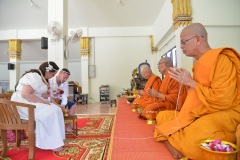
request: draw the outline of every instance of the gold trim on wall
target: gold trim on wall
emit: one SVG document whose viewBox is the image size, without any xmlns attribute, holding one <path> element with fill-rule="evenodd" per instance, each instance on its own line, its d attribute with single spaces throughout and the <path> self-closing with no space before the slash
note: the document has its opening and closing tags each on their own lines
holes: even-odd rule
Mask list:
<svg viewBox="0 0 240 160">
<path fill-rule="evenodd" d="M 81 52 L 81 57 L 84 57 L 89 55 L 88 51 L 87 53 Z"/>
<path fill-rule="evenodd" d="M 21 54 L 14 54 L 13 52 L 9 54 L 9 58 L 12 59 L 16 59 L 21 60 Z"/>
<path fill-rule="evenodd" d="M 186 26 L 192 23 L 192 9 L 190 4 L 190 0 L 171 0 L 173 7 L 173 13 L 172 15 L 174 28 L 175 30 L 181 26 Z"/>
<path fill-rule="evenodd" d="M 88 37 L 81 37 L 80 40 L 80 46 L 81 56 L 88 56 L 90 51 L 90 47 L 89 42 L 90 38 Z"/>
<path fill-rule="evenodd" d="M 8 50 L 10 52 L 14 52 L 21 53 L 22 52 L 21 45 L 22 41 L 21 40 L 11 39 L 9 40 L 8 41 L 9 45 Z"/>
<path fill-rule="evenodd" d="M 12 59 L 21 59 L 21 54 L 22 50 L 21 47 L 22 41 L 20 40 L 15 39 L 12 39 L 8 40 L 8 48 L 9 58 Z"/>
<path fill-rule="evenodd" d="M 153 35 L 150 35 L 151 44 L 151 48 L 152 54 L 157 53 L 158 49 L 158 48 L 154 46 L 154 39 Z"/>
</svg>

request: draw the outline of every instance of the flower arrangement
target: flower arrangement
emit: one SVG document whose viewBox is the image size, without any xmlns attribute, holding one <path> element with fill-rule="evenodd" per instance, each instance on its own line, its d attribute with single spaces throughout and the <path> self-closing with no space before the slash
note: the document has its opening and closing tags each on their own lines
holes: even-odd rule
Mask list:
<svg viewBox="0 0 240 160">
<path fill-rule="evenodd" d="M 46 66 L 46 71 L 49 71 L 47 72 L 54 70 L 55 70 L 51 64 L 50 66 L 49 62 L 47 68 Z"/>
<path fill-rule="evenodd" d="M 132 81 L 133 85 L 133 90 L 136 90 L 137 88 L 137 84 L 135 78 L 139 77 L 138 76 L 138 68 L 135 68 L 132 72 L 132 79 L 133 77 Z"/>
<path fill-rule="evenodd" d="M 132 75 L 133 77 L 138 75 L 138 68 L 136 68 L 132 71 Z"/>
<path fill-rule="evenodd" d="M 206 149 L 208 150 L 220 152 L 234 152 L 235 150 L 231 145 L 224 142 L 218 139 L 211 141 L 206 141 L 203 143 L 201 143 L 201 146 Z"/>
<path fill-rule="evenodd" d="M 5 91 L 5 93 L 10 94 L 11 94 L 15 91 L 13 90 L 9 89 Z"/>
<path fill-rule="evenodd" d="M 60 89 L 59 94 L 63 94 L 64 92 L 65 91 L 61 90 Z"/>
<path fill-rule="evenodd" d="M 56 90 L 54 90 L 54 94 L 53 94 L 56 98 L 58 95 L 62 96 L 60 95 L 64 94 L 64 90 L 60 89 Z"/>
</svg>

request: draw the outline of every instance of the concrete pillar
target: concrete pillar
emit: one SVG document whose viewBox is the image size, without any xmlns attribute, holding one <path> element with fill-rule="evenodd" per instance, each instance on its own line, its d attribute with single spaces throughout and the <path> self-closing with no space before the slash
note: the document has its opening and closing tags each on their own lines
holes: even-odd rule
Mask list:
<svg viewBox="0 0 240 160">
<path fill-rule="evenodd" d="M 65 47 L 65 42 L 64 37 L 68 35 L 68 0 L 48 0 L 48 27 L 51 22 L 56 22 L 59 24 L 60 24 L 61 29 L 61 33 L 62 33 L 59 39 L 60 40 L 54 40 L 54 38 L 53 37 L 49 35 L 48 38 L 48 59 L 49 61 L 53 61 L 61 68 L 65 67 L 68 68 L 67 58 L 65 58 L 64 54 L 66 46 Z"/>
<path fill-rule="evenodd" d="M 81 79 L 82 83 L 82 93 L 84 94 L 88 94 L 89 92 L 89 81 L 88 79 L 89 75 L 88 71 L 89 61 L 90 45 L 89 46 L 90 42 L 90 38 L 88 37 L 81 37 L 80 40 L 81 59 L 81 65 L 82 81 Z"/>
<path fill-rule="evenodd" d="M 9 45 L 8 50 L 10 60 L 10 64 L 14 65 L 13 66 L 13 68 L 9 68 L 10 76 L 10 88 L 8 89 L 15 90 L 15 86 L 18 81 L 20 78 L 20 66 L 19 62 L 21 59 L 21 54 L 22 50 L 21 47 L 22 41 L 20 40 L 14 39 L 10 39 L 12 40 L 8 40 Z"/>
</svg>

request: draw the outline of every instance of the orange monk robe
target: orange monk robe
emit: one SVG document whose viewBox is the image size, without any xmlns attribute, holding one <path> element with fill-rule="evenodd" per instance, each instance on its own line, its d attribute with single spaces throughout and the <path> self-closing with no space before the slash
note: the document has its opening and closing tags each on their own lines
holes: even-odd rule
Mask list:
<svg viewBox="0 0 240 160">
<path fill-rule="evenodd" d="M 187 88 L 186 86 L 181 84 L 175 80 L 171 78 L 169 74 L 167 74 L 163 80 L 160 88 L 158 91 L 165 96 L 165 101 L 164 101 L 160 98 L 154 98 L 157 100 L 151 102 L 147 105 L 143 106 L 142 116 L 146 117 L 145 116 L 147 112 L 154 110 L 175 110 L 175 109 L 179 111 L 183 104 L 187 95 L 188 86 Z M 180 93 L 179 90 L 179 89 L 181 89 Z"/>
<path fill-rule="evenodd" d="M 160 87 L 162 82 L 160 78 L 161 77 L 156 76 L 158 75 L 153 74 L 147 81 L 146 83 L 143 92 L 144 90 L 144 95 L 142 95 L 138 98 L 135 98 L 134 102 L 133 100 L 133 104 L 139 104 L 140 107 L 142 103 L 149 100 L 149 99 L 153 99 L 153 97 L 152 97 L 149 95 L 148 95 L 146 91 L 148 91 L 146 90 L 150 88 L 153 89 L 158 90 Z"/>
<path fill-rule="evenodd" d="M 234 49 L 228 48 L 221 48 L 219 49 L 213 49 L 206 52 L 195 64 L 193 68 L 193 78 L 196 82 L 196 89 L 190 88 L 184 104 L 178 115 L 173 113 L 175 111 L 163 111 L 159 113 L 156 119 L 158 125 L 154 133 L 155 138 L 157 141 L 168 140 L 171 145 L 182 153 L 187 157 L 196 160 L 201 160 L 201 152 L 199 144 L 202 140 L 211 139 L 219 139 L 235 143 L 235 133 L 237 125 L 240 123 L 240 55 Z M 171 115 L 171 120 L 165 123 L 163 122 L 168 120 Z"/>
<path fill-rule="evenodd" d="M 240 148 L 240 123 L 237 127 L 236 132 L 236 143 L 238 148 Z M 237 160 L 240 160 L 240 150 L 237 155 Z"/>
</svg>

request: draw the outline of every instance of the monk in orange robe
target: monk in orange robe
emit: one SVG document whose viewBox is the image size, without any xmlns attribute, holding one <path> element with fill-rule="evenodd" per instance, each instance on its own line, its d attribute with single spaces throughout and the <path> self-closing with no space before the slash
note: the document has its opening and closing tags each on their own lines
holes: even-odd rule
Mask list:
<svg viewBox="0 0 240 160">
<path fill-rule="evenodd" d="M 152 102 L 147 101 L 148 103 L 145 102 L 142 106 L 143 107 L 142 116 L 146 118 L 155 119 L 157 117 L 155 116 L 159 111 L 166 110 L 177 110 L 179 111 L 183 104 L 187 95 L 187 91 L 188 89 L 189 88 L 175 80 L 176 79 L 171 78 L 168 72 L 173 65 L 172 60 L 168 57 L 163 57 L 165 58 L 161 58 L 158 64 L 158 66 L 159 72 L 165 76 L 160 87 L 158 91 L 153 89 L 148 89 L 148 94 L 155 98 Z M 146 117 L 146 113 L 148 116 Z M 154 112 L 153 114 L 151 113 Z"/>
<path fill-rule="evenodd" d="M 184 84 L 190 87 L 189 91 L 184 104 L 179 113 L 174 113 L 174 111 L 163 111 L 158 113 L 157 120 L 157 125 L 154 134 L 155 140 L 167 142 L 170 146 L 170 152 L 175 152 L 182 153 L 185 157 L 196 160 L 202 160 L 202 154 L 199 145 L 203 140 L 210 139 L 219 139 L 235 143 L 236 140 L 235 135 L 236 129 L 240 121 L 240 55 L 233 48 L 227 48 L 211 49 L 208 43 L 207 36 L 207 32 L 204 26 L 199 23 L 193 23 L 182 30 L 180 35 L 181 41 L 181 46 L 183 53 L 187 56 L 193 57 L 197 60 L 193 67 L 193 79 L 189 72 L 182 68 L 180 69 L 176 68 L 172 69 L 170 73 L 171 77 Z M 183 157 L 174 157 L 178 159 Z"/>
<path fill-rule="evenodd" d="M 145 101 L 150 101 L 148 100 L 155 98 L 153 97 L 148 94 L 147 93 L 147 89 L 151 88 L 152 89 L 158 90 L 160 87 L 162 82 L 159 76 L 158 76 L 154 74 L 153 73 L 150 67 L 149 66 L 144 64 L 144 65 L 141 66 L 140 71 L 140 72 L 145 79 L 147 79 L 147 81 L 143 90 L 139 90 L 138 93 L 140 96 L 139 98 L 135 98 L 135 99 L 132 104 L 133 105 L 134 105 L 138 104 L 139 108 Z"/>
</svg>

